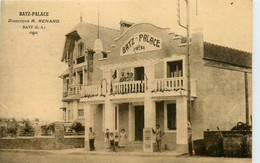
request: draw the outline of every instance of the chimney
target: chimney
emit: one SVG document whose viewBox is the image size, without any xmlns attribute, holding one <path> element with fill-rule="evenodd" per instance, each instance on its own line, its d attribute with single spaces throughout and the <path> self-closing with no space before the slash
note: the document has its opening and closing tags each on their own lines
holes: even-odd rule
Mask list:
<svg viewBox="0 0 260 163">
<path fill-rule="evenodd" d="M 135 23 L 124 21 L 125 20 L 121 20 L 120 23 L 120 30 L 121 34 L 133 25 Z"/>
</svg>

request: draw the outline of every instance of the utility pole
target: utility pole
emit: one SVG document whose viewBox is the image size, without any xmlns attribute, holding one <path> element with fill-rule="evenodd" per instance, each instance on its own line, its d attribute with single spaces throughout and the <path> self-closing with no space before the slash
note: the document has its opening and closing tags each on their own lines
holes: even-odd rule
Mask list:
<svg viewBox="0 0 260 163">
<path fill-rule="evenodd" d="M 190 116 L 191 110 L 191 85 L 190 60 L 190 28 L 189 11 L 189 0 L 185 0 L 186 2 L 186 26 L 182 25 L 180 19 L 180 4 L 179 0 L 178 1 L 178 24 L 182 27 L 186 29 L 187 33 L 187 52 L 186 56 L 187 66 L 187 119 L 190 124 L 191 124 Z M 189 127 L 187 123 L 188 133 L 188 151 L 190 156 L 194 155 L 193 154 L 192 141 L 192 135 L 193 134 L 189 133 Z"/>
</svg>

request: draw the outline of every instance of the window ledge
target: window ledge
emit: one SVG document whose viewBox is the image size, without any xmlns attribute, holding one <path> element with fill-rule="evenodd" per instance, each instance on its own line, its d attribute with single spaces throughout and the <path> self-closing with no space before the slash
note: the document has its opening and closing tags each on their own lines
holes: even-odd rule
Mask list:
<svg viewBox="0 0 260 163">
<path fill-rule="evenodd" d="M 106 58 L 103 58 L 99 59 L 99 61 L 103 61 L 108 59 Z"/>
<path fill-rule="evenodd" d="M 78 116 L 77 120 L 78 119 L 84 119 L 84 116 Z"/>
<path fill-rule="evenodd" d="M 166 130 L 163 132 L 170 133 L 177 133 L 177 130 Z"/>
</svg>

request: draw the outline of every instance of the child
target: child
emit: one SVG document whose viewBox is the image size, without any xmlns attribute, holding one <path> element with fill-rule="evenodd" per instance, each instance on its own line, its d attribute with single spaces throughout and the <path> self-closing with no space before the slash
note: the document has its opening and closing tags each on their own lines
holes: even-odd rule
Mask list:
<svg viewBox="0 0 260 163">
<path fill-rule="evenodd" d="M 110 148 L 112 151 L 116 151 L 115 150 L 114 137 L 112 132 L 111 131 L 109 139 L 110 141 Z"/>
<path fill-rule="evenodd" d="M 127 139 L 127 135 L 125 131 L 125 129 L 122 129 L 120 133 L 120 141 L 119 146 L 123 148 L 125 148 L 125 146 Z"/>
<path fill-rule="evenodd" d="M 119 151 L 118 150 L 119 144 L 119 139 L 118 135 L 116 135 L 114 141 L 114 147 L 115 145 L 114 149 L 115 147 L 115 152 Z"/>
<path fill-rule="evenodd" d="M 105 138 L 105 146 L 108 150 L 110 147 L 110 142 L 109 138 L 110 134 L 109 133 L 109 129 L 106 129 Z"/>
</svg>

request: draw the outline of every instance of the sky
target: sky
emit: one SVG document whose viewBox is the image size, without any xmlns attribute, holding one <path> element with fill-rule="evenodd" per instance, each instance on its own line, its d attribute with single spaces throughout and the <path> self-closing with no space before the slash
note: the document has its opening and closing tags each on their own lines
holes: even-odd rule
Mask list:
<svg viewBox="0 0 260 163">
<path fill-rule="evenodd" d="M 61 62 L 61 58 L 65 40 L 65 35 L 75 26 L 80 22 L 80 13 L 82 13 L 83 21 L 88 23 L 97 24 L 98 12 L 99 9 L 100 25 L 103 26 L 118 29 L 120 20 L 124 20 L 136 23 L 148 22 L 156 25 L 160 27 L 167 27 L 177 34 L 185 35 L 186 31 L 177 24 L 177 0 L 114 0 L 106 1 L 32 1 L 1 1 L 1 43 L 0 66 L 0 117 L 9 117 L 24 118 L 45 120 L 50 121 L 61 120 L 62 114 L 60 108 L 62 105 L 62 80 L 58 77 L 62 72 L 66 70 L 66 64 Z M 203 32 L 205 41 L 242 50 L 252 52 L 252 0 L 198 0 L 197 10 L 199 15 L 196 15 L 196 4 L 194 0 L 191 0 L 190 9 L 190 21 L 192 32 L 199 28 Z M 34 35 L 28 34 L 32 29 L 23 29 L 23 25 L 30 25 L 30 23 L 8 23 L 9 19 L 17 20 L 26 19 L 30 20 L 35 17 L 30 16 L 26 17 L 19 16 L 19 12 L 49 12 L 49 16 L 36 18 L 34 19 L 58 19 L 60 23 L 54 23 L 44 24 L 46 28 L 37 30 L 38 34 Z M 181 6 L 181 22 L 185 25 L 186 21 L 185 0 L 180 0 Z"/>
</svg>

